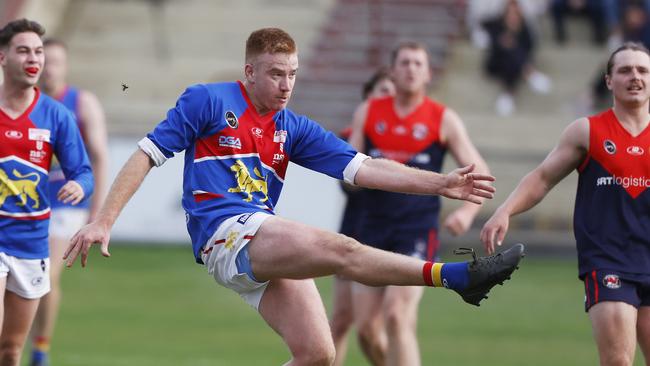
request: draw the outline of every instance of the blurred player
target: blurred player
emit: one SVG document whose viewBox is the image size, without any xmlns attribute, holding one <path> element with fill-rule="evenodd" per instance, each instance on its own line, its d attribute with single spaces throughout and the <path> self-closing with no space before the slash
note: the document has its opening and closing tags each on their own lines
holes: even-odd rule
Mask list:
<svg viewBox="0 0 650 366">
<path fill-rule="evenodd" d="M 351 293 L 352 288 L 350 280 L 335 275 L 334 280 L 334 296 L 333 313 L 330 325 L 336 351 L 336 357 L 334 365 L 338 366 L 343 364 L 347 351 L 347 335 L 353 322 L 353 311 Z M 347 199 L 339 232 L 354 239 L 358 239 L 358 232 L 364 214 L 362 192 L 357 188 L 343 183 L 342 187 Z M 393 95 L 395 88 L 387 69 L 381 68 L 375 72 L 372 76 L 363 86 L 362 92 L 364 100 Z M 385 349 L 385 337 L 382 319 L 379 312 L 375 311 L 374 315 L 375 323 L 374 332 L 371 336 L 359 333 L 359 341 L 365 354 L 371 360 L 375 352 L 369 352 L 367 339 L 381 339 Z M 351 131 L 348 127 L 343 134 L 343 138 L 348 138 Z"/>
<path fill-rule="evenodd" d="M 390 72 L 396 88 L 395 96 L 371 100 L 360 105 L 355 114 L 350 142 L 359 151 L 367 152 L 372 158 L 391 159 L 416 168 L 436 172 L 441 172 L 445 152 L 449 149 L 459 166 L 474 164 L 477 172 L 488 174 L 488 167 L 470 140 L 462 121 L 454 111 L 427 97 L 426 90 L 431 78 L 428 52 L 425 46 L 416 42 L 402 42 L 392 53 Z M 404 365 L 420 365 L 420 356 L 416 333 L 418 305 L 423 292 L 421 287 L 407 286 L 369 287 L 355 283 L 352 290 L 355 321 L 359 333 L 367 335 L 375 364 Z M 429 261 L 434 261 L 439 244 L 438 237 L 438 219 L 440 208 L 439 196 L 410 195 L 368 189 L 364 202 L 367 213 L 359 232 L 360 241 L 377 248 Z M 449 215 L 444 224 L 452 234 L 458 235 L 467 231 L 481 206 L 469 202 Z M 378 305 L 383 316 L 388 338 L 388 348 L 381 349 L 381 340 L 371 338 L 378 333 L 374 324 Z"/>
<path fill-rule="evenodd" d="M 36 86 L 44 64 L 44 52 L 41 37 L 45 31 L 38 23 L 23 19 L 11 22 L 0 30 L 0 61 L 3 71 L 4 81 L 0 88 L 0 293 L 3 298 L 4 313 L 0 341 L 0 365 L 18 365 L 24 343 L 36 312 L 40 298 L 50 290 L 48 247 L 48 229 L 50 213 L 50 200 L 48 188 L 48 173 L 54 153 L 58 158 L 67 181 L 54 198 L 66 203 L 77 204 L 92 193 L 93 183 L 92 171 L 73 115 L 62 105 L 40 92 Z"/>
<path fill-rule="evenodd" d="M 36 317 L 31 331 L 33 348 L 31 366 L 48 366 L 48 353 L 50 346 L 50 340 L 53 334 L 61 297 L 60 276 L 64 263 L 62 259 L 66 244 L 75 232 L 96 215 L 97 211 L 106 192 L 108 160 L 107 138 L 104 113 L 98 100 L 92 93 L 67 85 L 67 49 L 63 42 L 49 38 L 44 43 L 46 61 L 41 80 L 41 84 L 44 92 L 64 104 L 74 114 L 90 158 L 95 178 L 95 188 L 92 197 L 88 197 L 76 205 L 66 204 L 56 200 L 56 194 L 65 183 L 65 177 L 58 162 L 54 159 L 50 172 L 49 180 L 52 215 L 51 216 L 49 241 L 50 247 L 50 269 L 51 291 L 41 299 Z"/>
<path fill-rule="evenodd" d="M 296 79 L 298 59 L 295 43 L 287 33 L 277 28 L 265 28 L 252 33 L 247 41 L 243 82 L 204 84 L 189 87 L 159 125 L 139 143 L 139 147 L 119 173 L 95 221 L 81 229 L 72 239 L 65 255 L 70 267 L 81 253 L 82 266 L 86 264 L 89 247 L 95 243 L 101 244 L 102 255 L 108 256 L 110 230 L 120 212 L 153 166 L 160 166 L 176 152 L 185 150 L 184 187 L 183 203 L 196 261 L 205 265 L 208 272 L 216 281 L 240 294 L 284 340 L 293 356 L 290 365 L 328 365 L 333 362 L 335 351 L 323 303 L 311 277 L 336 274 L 370 285 L 414 285 L 447 286 L 456 291 L 467 301 L 477 304 L 493 286 L 506 280 L 515 269 L 523 253 L 523 246 L 517 245 L 493 257 L 476 259 L 472 262 L 434 263 L 382 251 L 361 244 L 354 239 L 274 216 L 273 210 L 280 194 L 289 160 L 305 167 L 363 187 L 427 194 L 440 194 L 450 198 L 479 202 L 485 197 L 492 197 L 491 176 L 473 172 L 472 165 L 445 175 L 418 170 L 384 159 L 370 159 L 358 153 L 343 141 L 304 116 L 298 116 L 286 108 Z"/>
<path fill-rule="evenodd" d="M 524 177 L 516 188 L 485 225 L 481 233 L 481 239 L 490 254 L 502 243 L 508 229 L 510 217 L 534 207 L 553 187 L 573 170 L 577 170 L 579 176 L 574 215 L 574 229 L 578 253 L 579 276 L 585 285 L 585 308 L 591 321 L 601 365 L 633 365 L 637 339 L 645 358 L 645 364 L 650 366 L 650 193 L 646 190 L 650 185 L 650 137 L 648 133 L 650 88 L 650 52 L 640 44 L 626 43 L 612 53 L 608 62 L 606 77 L 607 87 L 613 92 L 613 107 L 601 114 L 576 120 L 564 130 L 557 145 L 540 165 Z"/>
</svg>

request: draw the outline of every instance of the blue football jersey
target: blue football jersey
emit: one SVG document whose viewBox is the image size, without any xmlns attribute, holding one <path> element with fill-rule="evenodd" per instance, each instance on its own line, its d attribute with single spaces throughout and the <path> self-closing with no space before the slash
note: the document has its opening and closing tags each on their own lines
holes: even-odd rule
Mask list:
<svg viewBox="0 0 650 366">
<path fill-rule="evenodd" d="M 199 252 L 216 230 L 220 223 L 232 216 L 245 213 L 262 211 L 272 213 L 280 195 L 289 161 L 337 179 L 352 181 L 365 156 L 356 152 L 351 146 L 306 117 L 297 115 L 288 109 L 259 115 L 249 99 L 242 82 L 193 85 L 188 88 L 178 100 L 176 106 L 167 113 L 167 117 L 139 143 L 140 148 L 151 157 L 158 167 L 177 152 L 185 151 L 185 156 L 182 204 L 187 214 L 187 228 L 190 235 L 196 260 L 201 263 Z"/>
<path fill-rule="evenodd" d="M 80 184 L 86 195 L 91 195 L 93 187 L 93 179 L 91 167 L 74 117 L 64 106 L 36 90 L 34 101 L 23 114 L 13 119 L 0 110 L 0 251 L 19 258 L 36 259 L 48 257 L 48 231 L 50 211 L 50 202 L 48 186 L 48 174 L 53 155 L 57 156 L 65 176 L 70 180 L 74 180 Z"/>
</svg>

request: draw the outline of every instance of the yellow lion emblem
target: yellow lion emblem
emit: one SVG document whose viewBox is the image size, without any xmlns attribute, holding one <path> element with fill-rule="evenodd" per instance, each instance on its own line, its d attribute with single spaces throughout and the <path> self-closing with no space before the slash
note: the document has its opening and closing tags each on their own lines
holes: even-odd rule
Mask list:
<svg viewBox="0 0 650 366">
<path fill-rule="evenodd" d="M 228 189 L 228 192 L 232 192 L 236 193 L 239 192 L 247 194 L 247 198 L 243 201 L 249 202 L 253 199 L 252 193 L 257 192 L 263 193 L 264 197 L 260 202 L 264 202 L 268 200 L 268 191 L 266 178 L 262 175 L 256 167 L 253 169 L 256 176 L 263 179 L 254 179 L 251 175 L 245 164 L 240 160 L 236 160 L 236 162 L 229 168 L 234 172 L 237 183 L 237 187 Z"/>
<path fill-rule="evenodd" d="M 19 178 L 15 180 L 9 178 L 8 174 L 2 169 L 0 169 L 0 205 L 1 207 L 9 196 L 17 196 L 21 202 L 15 204 L 18 206 L 26 206 L 28 197 L 35 203 L 31 206 L 35 209 L 39 207 L 39 197 L 36 188 L 40 181 L 40 176 L 34 172 L 23 175 L 15 169 L 12 171 L 13 175 Z M 34 176 L 36 180 L 28 179 L 23 179 Z"/>
</svg>

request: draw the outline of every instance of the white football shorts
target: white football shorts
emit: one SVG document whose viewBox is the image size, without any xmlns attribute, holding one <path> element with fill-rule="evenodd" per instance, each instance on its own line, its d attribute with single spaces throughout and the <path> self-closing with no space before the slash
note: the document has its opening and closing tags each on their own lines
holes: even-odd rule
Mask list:
<svg viewBox="0 0 650 366">
<path fill-rule="evenodd" d="M 50 290 L 50 278 L 49 269 L 50 263 L 49 258 L 39 259 L 24 259 L 11 256 L 0 252 L 0 278 L 6 278 L 6 289 L 26 299 L 37 299 L 47 294 Z"/>
<path fill-rule="evenodd" d="M 50 217 L 49 235 L 65 239 L 70 239 L 81 227 L 87 223 L 89 215 L 89 210 L 84 208 L 67 208 L 52 209 Z"/>
<path fill-rule="evenodd" d="M 247 245 L 254 236 L 263 222 L 272 215 L 262 212 L 256 212 L 234 216 L 224 221 L 202 249 L 201 257 L 207 268 L 209 274 L 220 284 L 236 292 L 250 305 L 257 310 L 263 294 L 269 282 L 258 282 L 254 277 L 251 268 Z"/>
</svg>

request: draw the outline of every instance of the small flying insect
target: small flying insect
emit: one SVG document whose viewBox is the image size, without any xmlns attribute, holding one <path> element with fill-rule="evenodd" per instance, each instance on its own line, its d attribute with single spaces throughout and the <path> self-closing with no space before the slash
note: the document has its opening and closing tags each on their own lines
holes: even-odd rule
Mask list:
<svg viewBox="0 0 650 366">
<path fill-rule="evenodd" d="M 121 84 L 123 90 L 124 91 L 122 92 L 127 91 L 125 90 L 129 88 L 128 84 L 124 83 Z"/>
</svg>

